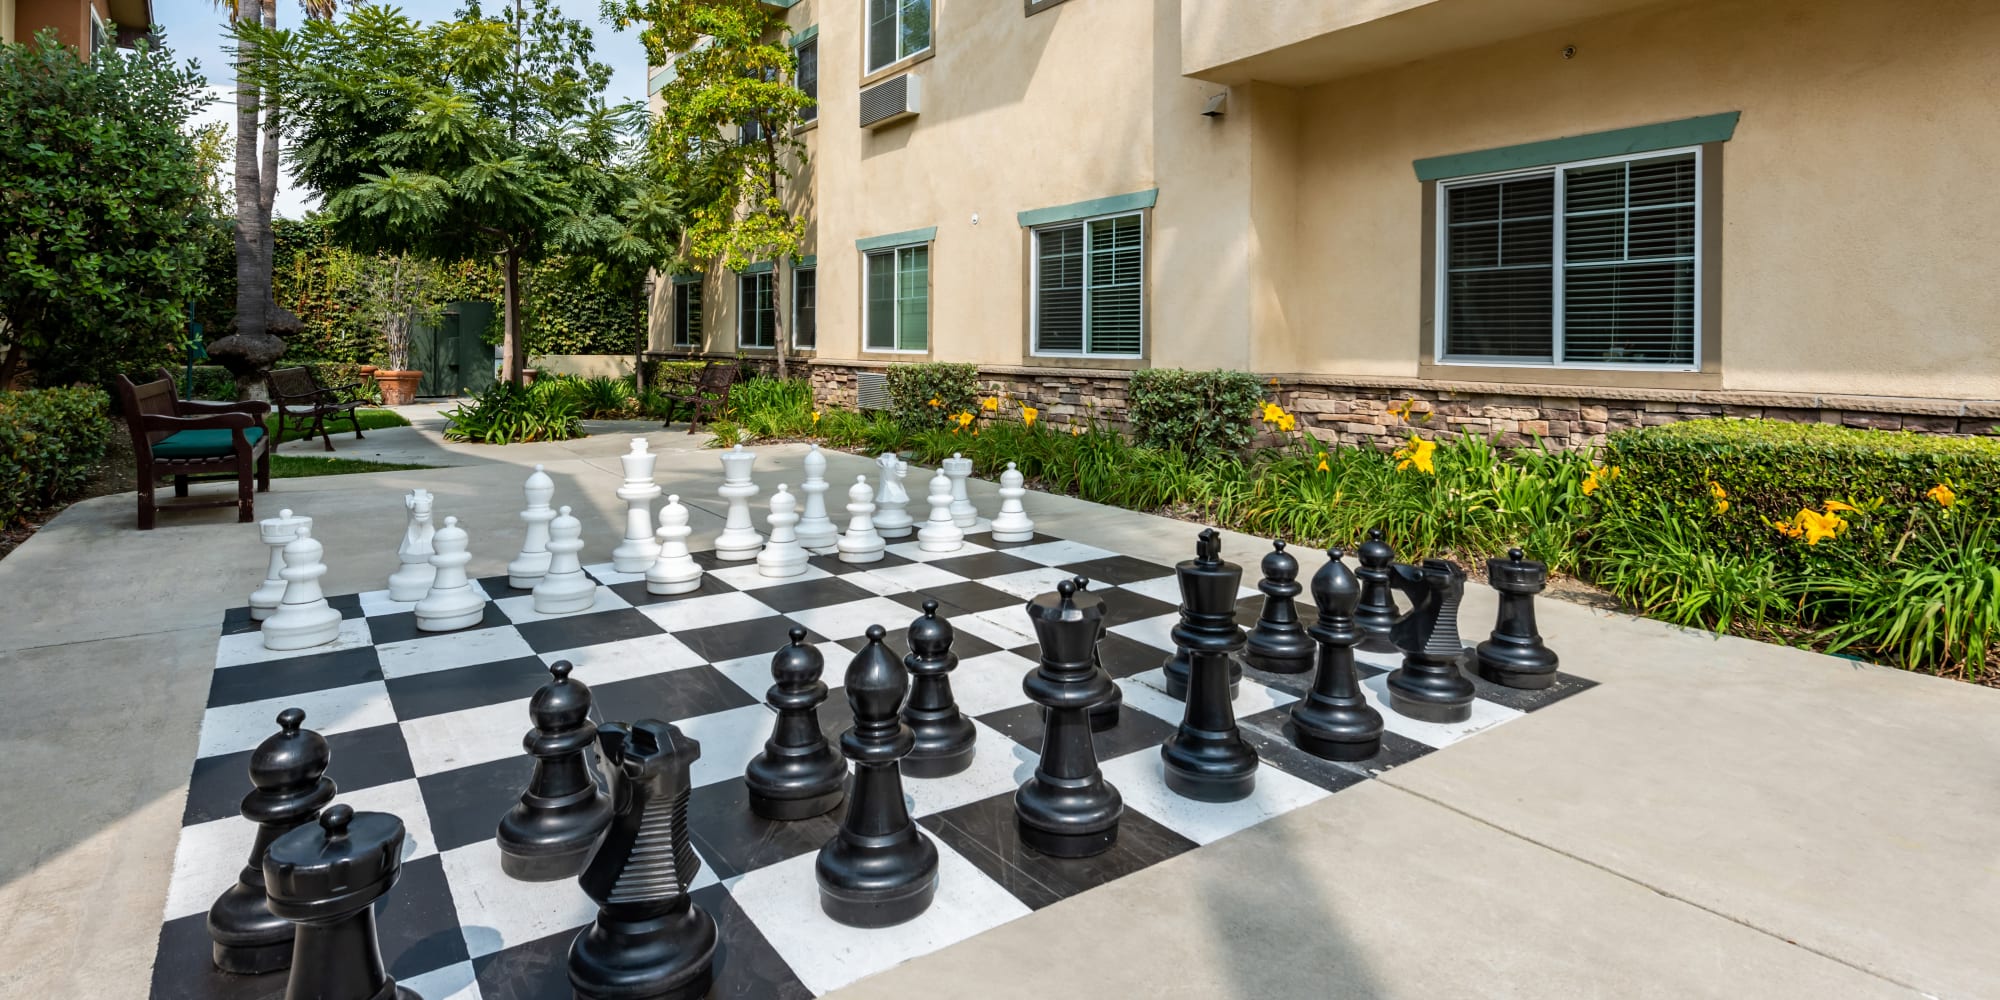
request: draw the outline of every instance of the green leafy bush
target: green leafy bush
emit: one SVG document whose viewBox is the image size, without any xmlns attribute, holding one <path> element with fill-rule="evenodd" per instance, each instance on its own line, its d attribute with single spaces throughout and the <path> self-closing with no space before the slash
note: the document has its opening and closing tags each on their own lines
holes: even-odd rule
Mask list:
<svg viewBox="0 0 2000 1000">
<path fill-rule="evenodd" d="M 1240 450 L 1252 442 L 1258 406 L 1264 401 L 1262 387 L 1253 373 L 1233 370 L 1148 369 L 1135 372 L 1129 385 L 1128 419 L 1139 442 L 1152 447 L 1174 449 L 1188 455 Z"/>
<path fill-rule="evenodd" d="M 115 427 L 109 417 L 110 400 L 105 392 L 92 386 L 0 392 L 0 527 L 10 526 L 26 513 L 55 504 L 85 486 L 104 457 Z"/>
<path fill-rule="evenodd" d="M 623 378 L 608 376 L 597 376 L 589 378 L 567 378 L 558 380 L 565 385 L 581 416 L 587 419 L 619 419 L 632 415 L 637 406 L 631 382 Z"/>
<path fill-rule="evenodd" d="M 548 380 L 518 388 L 505 381 L 497 382 L 472 400 L 444 414 L 450 420 L 443 434 L 447 440 L 492 444 L 566 440 L 584 436 L 581 426 L 578 404 L 570 385 L 565 380 Z"/>
<path fill-rule="evenodd" d="M 911 431 L 943 427 L 951 415 L 976 410 L 979 391 L 977 367 L 971 364 L 934 362 L 890 365 L 886 371 L 887 386 L 892 402 L 892 411 L 903 426 Z"/>
</svg>

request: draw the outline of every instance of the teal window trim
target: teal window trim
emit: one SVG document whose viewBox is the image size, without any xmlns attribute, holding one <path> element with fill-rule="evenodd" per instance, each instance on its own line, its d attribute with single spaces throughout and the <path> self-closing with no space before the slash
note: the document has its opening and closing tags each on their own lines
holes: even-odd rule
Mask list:
<svg viewBox="0 0 2000 1000">
<path fill-rule="evenodd" d="M 792 266 L 795 270 L 815 268 L 817 263 L 816 255 L 807 255 L 795 258 Z"/>
<path fill-rule="evenodd" d="M 1486 174 L 1726 141 L 1731 139 L 1741 113 L 1737 111 L 1478 151 L 1414 160 L 1413 164 L 1418 181 L 1429 181 Z"/>
<path fill-rule="evenodd" d="M 671 283 L 677 285 L 701 283 L 705 276 L 698 273 L 682 273 L 671 275 Z"/>
<path fill-rule="evenodd" d="M 790 40 L 791 47 L 796 48 L 817 38 L 820 27 L 816 24 L 812 24 L 794 33 Z"/>
<path fill-rule="evenodd" d="M 783 9 L 789 9 L 801 1 L 799 0 L 761 0 L 764 4 L 777 7 Z"/>
<path fill-rule="evenodd" d="M 735 272 L 743 275 L 750 275 L 768 273 L 772 272 L 774 268 L 773 263 L 769 261 L 762 261 L 752 263 Z"/>
<path fill-rule="evenodd" d="M 1018 225 L 1029 228 L 1062 222 L 1069 222 L 1093 217 L 1127 212 L 1156 207 L 1158 188 L 1138 192 L 1102 198 L 1061 206 L 1017 212 Z"/>
<path fill-rule="evenodd" d="M 855 244 L 857 249 L 865 252 L 893 247 L 931 242 L 936 238 L 937 226 L 858 239 Z"/>
</svg>

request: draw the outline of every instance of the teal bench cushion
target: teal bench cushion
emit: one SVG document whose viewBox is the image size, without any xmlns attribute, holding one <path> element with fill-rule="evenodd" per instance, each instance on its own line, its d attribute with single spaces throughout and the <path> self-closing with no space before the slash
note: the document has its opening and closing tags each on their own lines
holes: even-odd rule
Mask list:
<svg viewBox="0 0 2000 1000">
<path fill-rule="evenodd" d="M 223 457 L 233 454 L 233 432 L 228 429 L 191 429 L 175 432 L 153 444 L 151 453 L 158 458 L 190 458 Z M 265 428 L 254 426 L 244 431 L 246 439 L 253 446 L 264 436 Z"/>
</svg>

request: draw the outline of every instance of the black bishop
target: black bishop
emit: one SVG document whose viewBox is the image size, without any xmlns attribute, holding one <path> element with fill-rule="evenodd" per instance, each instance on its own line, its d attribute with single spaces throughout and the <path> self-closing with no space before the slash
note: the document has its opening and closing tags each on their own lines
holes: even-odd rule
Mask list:
<svg viewBox="0 0 2000 1000">
<path fill-rule="evenodd" d="M 1342 561 L 1342 550 L 1329 550 L 1327 563 L 1312 579 L 1312 594 L 1318 613 L 1315 624 L 1307 630 L 1318 646 L 1317 672 L 1312 690 L 1291 709 L 1292 741 L 1304 751 L 1325 759 L 1340 761 L 1363 761 L 1379 753 L 1384 723 L 1381 714 L 1368 703 L 1361 690 L 1355 670 L 1354 648 L 1363 637 L 1352 616 L 1359 600 L 1360 584 Z"/>
</svg>

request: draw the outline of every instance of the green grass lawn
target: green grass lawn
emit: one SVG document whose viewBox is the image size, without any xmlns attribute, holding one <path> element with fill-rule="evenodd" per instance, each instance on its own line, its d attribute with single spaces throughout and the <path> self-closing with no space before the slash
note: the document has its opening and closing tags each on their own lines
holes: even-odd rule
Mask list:
<svg viewBox="0 0 2000 1000">
<path fill-rule="evenodd" d="M 271 454 L 271 478 L 297 478 L 355 474 L 430 468 L 430 466 L 328 457 L 300 454 Z"/>
<path fill-rule="evenodd" d="M 408 426 L 410 421 L 393 411 L 379 408 L 363 407 L 356 412 L 363 432 L 389 427 Z M 353 433 L 352 425 L 343 417 L 328 418 L 326 427 L 333 432 L 336 442 L 343 439 L 351 440 Z M 279 442 L 302 439 L 306 432 L 291 420 L 286 420 L 286 434 Z M 266 419 L 267 434 L 276 435 L 278 426 L 278 416 L 274 413 Z M 349 471 L 383 471 L 373 469 Z"/>
</svg>

